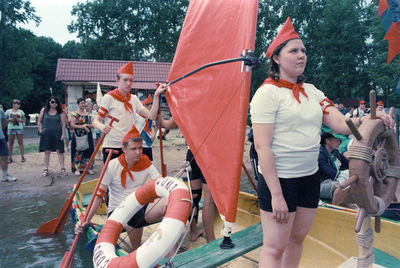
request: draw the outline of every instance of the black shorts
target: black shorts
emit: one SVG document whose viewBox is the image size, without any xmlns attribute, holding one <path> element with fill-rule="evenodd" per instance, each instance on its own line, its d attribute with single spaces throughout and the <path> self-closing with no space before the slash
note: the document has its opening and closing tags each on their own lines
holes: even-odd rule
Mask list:
<svg viewBox="0 0 400 268">
<path fill-rule="evenodd" d="M 6 139 L 4 138 L 2 139 L 0 139 L 0 156 L 7 156 L 9 155 L 8 148 L 8 144 Z"/>
<path fill-rule="evenodd" d="M 142 151 L 143 149 L 143 154 L 147 155 L 152 162 L 153 160 L 152 150 L 151 146 L 150 148 L 144 148 L 143 146 Z"/>
<path fill-rule="evenodd" d="M 118 151 L 118 153 L 112 155 L 110 160 L 114 159 L 115 158 L 116 158 L 123 153 L 122 149 L 120 148 L 103 148 L 102 152 L 103 154 L 103 163 L 105 163 L 108 156 L 108 152 L 105 151 L 108 149 L 112 149 Z"/>
<path fill-rule="evenodd" d="M 191 168 L 190 176 L 190 180 L 201 179 L 202 183 L 207 184 L 205 179 L 190 149 L 188 149 L 187 152 L 186 157 L 186 161 L 189 161 Z"/>
<path fill-rule="evenodd" d="M 279 178 L 282 190 L 283 195 L 288 206 L 289 212 L 295 212 L 297 207 L 313 208 L 317 208 L 319 200 L 320 184 L 320 179 L 318 172 L 312 175 L 298 178 Z M 260 208 L 265 211 L 272 212 L 271 198 L 271 194 L 263 176 L 260 176 L 258 183 L 258 196 L 260 203 Z"/>
<path fill-rule="evenodd" d="M 133 216 L 128 222 L 127 225 L 137 229 L 143 227 L 150 225 L 145 221 L 145 213 L 148 206 L 148 204 L 146 204 L 135 214 Z M 113 211 L 108 214 L 109 217 L 113 212 Z"/>
</svg>

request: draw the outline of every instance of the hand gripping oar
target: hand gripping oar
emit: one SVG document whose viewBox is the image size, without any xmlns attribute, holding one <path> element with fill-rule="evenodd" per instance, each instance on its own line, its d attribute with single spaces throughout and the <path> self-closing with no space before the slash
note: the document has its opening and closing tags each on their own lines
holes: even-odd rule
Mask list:
<svg viewBox="0 0 400 268">
<path fill-rule="evenodd" d="M 83 222 L 86 222 L 89 213 L 91 209 L 98 190 L 100 186 L 106 170 L 109 163 L 112 155 L 118 153 L 118 151 L 110 149 L 106 150 L 108 154 L 106 161 L 100 175 L 98 179 L 98 181 L 92 194 L 91 198 L 84 215 Z M 74 251 L 80 236 L 79 232 L 75 237 L 69 251 L 66 252 L 64 256 L 60 265 L 60 267 L 71 267 L 72 262 L 75 254 L 75 251 Z"/>
<path fill-rule="evenodd" d="M 38 234 L 56 234 L 62 231 L 66 221 L 68 214 L 70 208 L 74 197 L 89 168 L 91 165 L 102 143 L 106 135 L 104 132 L 93 152 L 84 171 L 83 172 L 74 190 L 66 201 L 57 218 L 49 221 L 41 225 L 36 232 Z M 112 126 L 114 121 L 119 122 L 118 119 L 111 116 L 107 116 L 112 119 L 111 120 L 108 126 Z"/>
</svg>

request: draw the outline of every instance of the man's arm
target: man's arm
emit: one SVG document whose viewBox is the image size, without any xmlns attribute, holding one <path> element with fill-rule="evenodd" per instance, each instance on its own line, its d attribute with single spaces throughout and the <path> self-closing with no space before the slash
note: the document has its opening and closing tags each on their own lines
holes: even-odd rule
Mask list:
<svg viewBox="0 0 400 268">
<path fill-rule="evenodd" d="M 81 233 L 86 229 L 88 225 L 100 206 L 102 202 L 103 198 L 103 194 L 107 192 L 107 185 L 101 184 L 93 202 L 91 209 L 89 211 L 87 218 L 85 222 L 82 222 L 80 219 L 77 223 L 75 228 L 75 232 L 76 234 Z"/>
</svg>

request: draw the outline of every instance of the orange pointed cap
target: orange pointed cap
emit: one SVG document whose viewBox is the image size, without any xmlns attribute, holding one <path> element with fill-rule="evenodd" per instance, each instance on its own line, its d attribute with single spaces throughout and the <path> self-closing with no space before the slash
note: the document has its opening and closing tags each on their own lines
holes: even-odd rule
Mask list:
<svg viewBox="0 0 400 268">
<path fill-rule="evenodd" d="M 384 103 L 382 101 L 378 101 L 377 104 L 379 106 L 384 106 Z"/>
<path fill-rule="evenodd" d="M 142 101 L 143 106 L 144 105 L 152 103 L 152 96 L 150 93 L 147 98 Z"/>
<path fill-rule="evenodd" d="M 125 135 L 122 141 L 122 145 L 123 144 L 127 141 L 134 138 L 140 138 L 140 135 L 136 127 L 134 126 L 132 126 L 131 130 Z"/>
<path fill-rule="evenodd" d="M 133 63 L 134 62 L 130 61 L 124 65 L 118 70 L 117 74 L 123 74 L 121 73 L 127 74 L 134 75 L 133 68 Z"/>
<path fill-rule="evenodd" d="M 359 102 L 360 106 L 361 104 L 365 104 L 365 101 L 364 100 L 360 100 Z"/>
<path fill-rule="evenodd" d="M 270 58 L 275 50 L 283 43 L 289 40 L 294 39 L 300 39 L 299 35 L 296 32 L 289 17 L 288 17 L 284 25 L 274 40 L 270 45 L 266 53 L 266 58 Z"/>
</svg>

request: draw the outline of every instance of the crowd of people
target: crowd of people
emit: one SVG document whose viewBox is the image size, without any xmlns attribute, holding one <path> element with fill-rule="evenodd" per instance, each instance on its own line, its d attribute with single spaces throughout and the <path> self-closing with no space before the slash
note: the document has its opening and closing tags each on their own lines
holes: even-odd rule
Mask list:
<svg viewBox="0 0 400 268">
<path fill-rule="evenodd" d="M 340 103 L 336 105 L 313 84 L 305 83 L 304 72 L 307 60 L 306 49 L 301 38 L 296 32 L 289 18 L 268 48 L 266 56 L 269 60 L 268 77 L 254 95 L 250 105 L 255 150 L 257 154 L 258 194 L 264 242 L 261 248 L 259 259 L 259 267 L 297 267 L 302 253 L 303 242 L 311 227 L 320 198 L 331 199 L 335 205 L 344 202 L 348 189 L 341 190 L 337 185 L 348 177 L 348 159 L 338 150 L 340 142 L 335 133 L 351 134 L 346 122 L 349 117 L 357 128 L 368 115 L 364 100 L 360 101 L 358 107 L 345 107 Z M 76 227 L 76 233 L 83 232 L 106 195 L 108 195 L 108 216 L 124 198 L 144 184 L 148 176 L 152 181 L 161 175 L 152 164 L 152 144 L 156 135 L 156 121 L 167 129 L 177 126 L 173 120 L 165 121 L 159 114 L 159 97 L 167 88 L 165 84 L 160 84 L 153 95 L 141 100 L 130 92 L 134 77 L 133 62 L 128 62 L 117 71 L 116 78 L 117 88 L 107 93 L 99 105 L 91 99 L 77 98 L 78 110 L 67 115 L 57 97 L 51 96 L 40 112 L 38 127 L 40 138 L 39 150 L 44 153 L 44 165 L 43 176 L 49 176 L 49 163 L 51 152 L 57 152 L 60 168 L 59 174 L 68 175 L 64 162 L 64 140 L 70 141 L 71 161 L 71 172 L 79 177 L 87 167 L 89 175 L 94 173 L 93 166 L 88 166 L 88 162 L 101 135 L 105 134 L 102 153 L 104 163 L 111 149 L 117 152 L 113 155 L 86 221 L 79 220 Z M 11 108 L 5 112 L 0 110 L 1 125 L 8 124 L 8 146 L 4 134 L 0 133 L 0 152 L 3 181 L 16 181 L 7 172 L 7 164 L 13 162 L 12 153 L 14 136 L 17 136 L 21 154 L 21 162 L 25 162 L 23 140 L 23 125 L 25 121 L 25 114 L 20 108 L 21 101 L 14 99 Z M 206 181 L 189 148 L 187 156 L 193 195 L 193 209 L 198 210 L 202 191 L 204 195 L 203 223 L 207 243 L 215 240 L 213 225 L 215 206 Z M 164 200 L 146 205 L 129 220 L 127 228 L 133 249 L 140 247 L 143 227 L 162 218 L 168 203 Z M 383 110 L 383 102 L 377 102 L 377 117 L 383 120 L 386 127 L 393 127 L 393 121 Z M 196 221 L 191 228 L 191 240 L 195 240 L 204 230 L 197 229 Z M 333 132 L 321 134 L 322 125 L 329 127 Z M 117 117 L 119 121 L 110 126 L 110 117 Z"/>
</svg>

